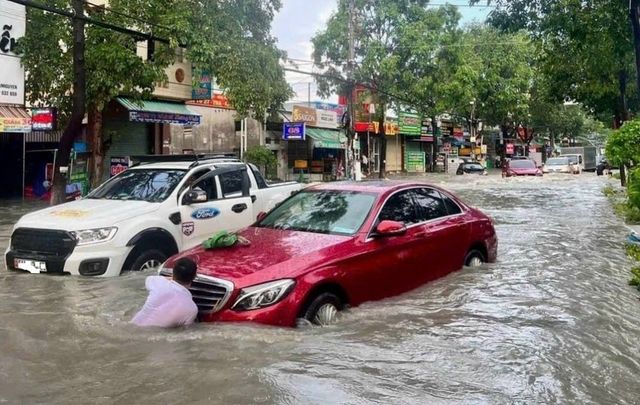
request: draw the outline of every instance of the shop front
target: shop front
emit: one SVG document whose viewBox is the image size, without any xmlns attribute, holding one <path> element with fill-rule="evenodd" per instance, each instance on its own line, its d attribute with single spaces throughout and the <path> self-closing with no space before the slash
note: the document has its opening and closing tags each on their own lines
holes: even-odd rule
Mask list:
<svg viewBox="0 0 640 405">
<path fill-rule="evenodd" d="M 105 155 L 103 173 L 103 179 L 110 177 L 110 164 L 113 159 L 125 158 L 134 155 L 160 154 L 170 149 L 166 146 L 171 144 L 171 131 L 170 124 L 177 124 L 185 126 L 198 125 L 202 117 L 188 108 L 182 103 L 153 100 L 149 101 L 135 101 L 121 96 L 112 101 L 104 115 L 103 140 L 105 144 Z"/>
<path fill-rule="evenodd" d="M 0 198 L 19 198 L 23 196 L 24 182 L 24 175 L 26 160 L 25 153 L 27 149 L 25 135 L 31 132 L 31 118 L 28 112 L 24 108 L 15 106 L 0 105 L 0 170 L 2 174 L 0 177 Z"/>
</svg>

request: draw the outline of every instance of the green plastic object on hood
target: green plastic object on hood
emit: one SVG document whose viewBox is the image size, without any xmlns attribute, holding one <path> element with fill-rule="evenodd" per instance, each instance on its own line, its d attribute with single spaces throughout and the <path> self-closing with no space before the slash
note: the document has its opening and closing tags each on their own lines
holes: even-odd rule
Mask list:
<svg viewBox="0 0 640 405">
<path fill-rule="evenodd" d="M 234 246 L 235 244 L 248 245 L 249 241 L 243 237 L 239 236 L 235 233 L 230 233 L 226 231 L 220 231 L 215 234 L 206 240 L 202 242 L 203 249 L 212 249 L 228 247 Z"/>
</svg>

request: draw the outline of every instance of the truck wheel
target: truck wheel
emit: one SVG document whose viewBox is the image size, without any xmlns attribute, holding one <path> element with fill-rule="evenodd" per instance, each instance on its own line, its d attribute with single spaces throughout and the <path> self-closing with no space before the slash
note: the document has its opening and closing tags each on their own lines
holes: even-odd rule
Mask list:
<svg viewBox="0 0 640 405">
<path fill-rule="evenodd" d="M 149 250 L 141 250 L 133 259 L 130 266 L 125 266 L 124 270 L 139 271 L 144 271 L 154 269 L 158 269 L 160 266 L 167 258 L 166 254 L 159 250 L 155 249 L 151 249 Z"/>
<path fill-rule="evenodd" d="M 341 310 L 343 306 L 339 298 L 335 295 L 331 293 L 321 293 L 310 303 L 304 313 L 303 318 L 315 325 L 322 326 L 326 326 L 331 325 L 337 322 L 337 313 Z"/>
</svg>

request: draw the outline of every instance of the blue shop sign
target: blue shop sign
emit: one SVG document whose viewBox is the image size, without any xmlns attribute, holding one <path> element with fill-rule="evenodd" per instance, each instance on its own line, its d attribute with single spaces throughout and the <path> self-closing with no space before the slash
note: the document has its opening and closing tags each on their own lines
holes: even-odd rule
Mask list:
<svg viewBox="0 0 640 405">
<path fill-rule="evenodd" d="M 283 140 L 305 140 L 305 122 L 285 122 L 283 125 Z"/>
<path fill-rule="evenodd" d="M 200 115 L 191 115 L 176 113 L 153 112 L 143 111 L 129 111 L 129 121 L 151 123 L 170 123 L 186 125 L 196 125 L 200 124 Z"/>
</svg>

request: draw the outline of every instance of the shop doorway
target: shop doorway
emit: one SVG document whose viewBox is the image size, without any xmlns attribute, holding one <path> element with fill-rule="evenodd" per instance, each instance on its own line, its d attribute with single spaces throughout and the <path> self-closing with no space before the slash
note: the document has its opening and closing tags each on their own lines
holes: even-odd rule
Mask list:
<svg viewBox="0 0 640 405">
<path fill-rule="evenodd" d="M 23 180 L 24 150 L 24 134 L 20 133 L 0 133 L 0 198 L 22 198 Z"/>
</svg>

